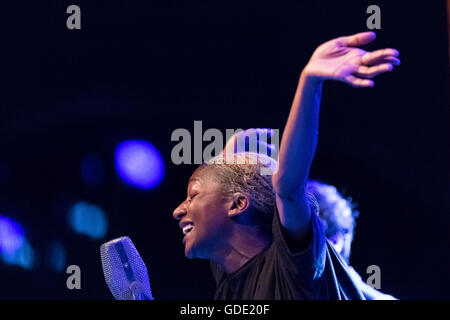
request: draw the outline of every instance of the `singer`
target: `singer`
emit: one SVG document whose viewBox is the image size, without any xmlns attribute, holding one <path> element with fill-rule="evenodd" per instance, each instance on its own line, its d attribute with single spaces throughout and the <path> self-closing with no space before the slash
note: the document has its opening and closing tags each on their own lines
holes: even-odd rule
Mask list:
<svg viewBox="0 0 450 320">
<path fill-rule="evenodd" d="M 399 65 L 398 51 L 394 49 L 384 49 L 368 52 L 357 47 L 372 42 L 376 37 L 372 31 L 332 39 L 318 47 L 301 73 L 297 89 L 281 141 L 278 164 L 268 157 L 248 152 L 234 154 L 235 163 L 224 162 L 223 156 L 219 156 L 200 166 L 189 179 L 186 199 L 174 210 L 173 214 L 184 234 L 185 255 L 189 258 L 209 259 L 216 282 L 215 299 L 365 299 L 348 275 L 341 259 L 327 240 L 316 213 L 318 209 L 314 198 L 306 192 L 306 185 L 317 142 L 319 111 L 322 85 L 325 80 L 341 81 L 356 87 L 371 87 L 375 84 L 371 79 L 378 75 L 392 70 L 394 65 Z M 273 175 L 261 175 L 262 167 L 274 168 Z"/>
</svg>

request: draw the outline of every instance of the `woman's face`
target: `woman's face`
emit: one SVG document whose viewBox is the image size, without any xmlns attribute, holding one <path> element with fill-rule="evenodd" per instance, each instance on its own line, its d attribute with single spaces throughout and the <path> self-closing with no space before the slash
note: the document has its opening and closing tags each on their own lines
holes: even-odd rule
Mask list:
<svg viewBox="0 0 450 320">
<path fill-rule="evenodd" d="M 173 211 L 173 217 L 177 220 L 184 235 L 183 242 L 185 246 L 185 255 L 189 258 L 195 258 L 210 259 L 219 254 L 226 247 L 228 235 L 231 228 L 231 220 L 228 215 L 229 210 L 232 205 L 232 200 L 224 195 L 219 184 L 215 178 L 213 171 L 201 167 L 194 172 L 189 181 L 187 192 L 187 198 Z"/>
</svg>

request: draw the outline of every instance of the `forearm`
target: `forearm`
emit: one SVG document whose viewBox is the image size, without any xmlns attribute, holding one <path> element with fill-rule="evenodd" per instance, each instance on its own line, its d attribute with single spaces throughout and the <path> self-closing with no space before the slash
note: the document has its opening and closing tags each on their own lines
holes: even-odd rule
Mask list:
<svg viewBox="0 0 450 320">
<path fill-rule="evenodd" d="M 319 114 L 322 86 L 322 81 L 315 79 L 309 75 L 306 67 L 301 74 L 293 102 L 283 134 L 280 147 L 278 169 L 273 178 L 273 184 L 276 192 L 279 196 L 289 198 L 294 198 L 298 196 L 303 192 L 309 173 L 310 166 L 312 162 L 317 143 Z"/>
<path fill-rule="evenodd" d="M 375 39 L 375 34 L 371 32 L 363 32 L 330 40 L 319 46 L 314 52 L 300 77 L 298 86 L 282 138 L 279 154 L 278 168 L 272 178 L 281 224 L 288 235 L 298 243 L 307 235 L 311 212 L 305 192 L 305 186 L 317 144 L 319 111 L 322 86 L 322 82 L 326 80 L 342 81 L 356 87 L 372 87 L 374 83 L 371 79 L 382 73 L 391 71 L 393 66 L 399 64 L 398 51 L 394 49 L 381 49 L 370 53 L 356 47 L 369 43 Z"/>
</svg>

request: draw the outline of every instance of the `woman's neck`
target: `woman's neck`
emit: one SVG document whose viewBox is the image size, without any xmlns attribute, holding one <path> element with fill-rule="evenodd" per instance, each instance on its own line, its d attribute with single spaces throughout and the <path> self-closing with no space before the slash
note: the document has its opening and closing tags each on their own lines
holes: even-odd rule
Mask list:
<svg viewBox="0 0 450 320">
<path fill-rule="evenodd" d="M 272 237 L 267 235 L 263 235 L 259 229 L 255 227 L 241 226 L 237 226 L 232 234 L 229 238 L 223 245 L 222 249 L 212 258 L 213 261 L 220 265 L 227 274 L 230 274 L 235 272 L 250 260 L 264 250 L 272 241 Z"/>
</svg>

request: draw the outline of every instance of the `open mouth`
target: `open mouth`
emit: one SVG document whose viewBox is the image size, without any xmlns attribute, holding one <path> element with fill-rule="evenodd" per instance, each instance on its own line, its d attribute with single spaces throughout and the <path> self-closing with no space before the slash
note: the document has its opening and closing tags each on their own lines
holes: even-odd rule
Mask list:
<svg viewBox="0 0 450 320">
<path fill-rule="evenodd" d="M 184 235 L 186 235 L 192 231 L 194 227 L 192 223 L 189 223 L 183 227 L 182 230 Z"/>
</svg>

